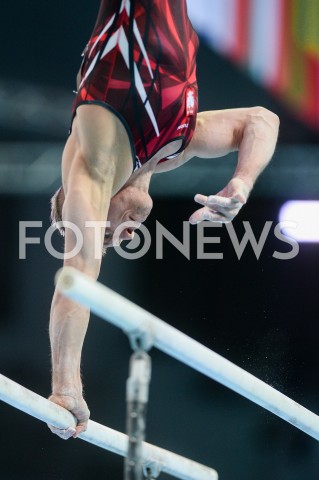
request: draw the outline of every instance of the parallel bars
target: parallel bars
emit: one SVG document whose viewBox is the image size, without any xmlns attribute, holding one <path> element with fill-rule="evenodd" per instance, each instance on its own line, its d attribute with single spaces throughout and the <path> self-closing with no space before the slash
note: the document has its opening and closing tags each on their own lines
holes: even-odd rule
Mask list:
<svg viewBox="0 0 319 480">
<path fill-rule="evenodd" d="M 246 371 L 227 360 L 201 344 L 115 292 L 69 266 L 57 273 L 57 287 L 64 294 L 70 298 L 91 308 L 91 311 L 123 330 L 130 336 L 135 334 L 143 336 L 152 345 L 169 355 L 222 384 L 273 413 L 319 441 L 319 417 L 315 414 Z"/>
<path fill-rule="evenodd" d="M 75 427 L 76 423 L 72 414 L 63 408 L 33 392 L 4 376 L 0 374 L 0 400 L 1 400 L 22 411 L 46 423 L 62 429 L 70 427 Z M 143 465 L 148 465 L 157 464 L 160 470 L 183 480 L 219 480 L 216 471 L 168 451 L 144 442 L 142 449 Z M 87 431 L 80 434 L 78 438 L 125 457 L 127 453 L 128 436 L 90 420 Z"/>
</svg>

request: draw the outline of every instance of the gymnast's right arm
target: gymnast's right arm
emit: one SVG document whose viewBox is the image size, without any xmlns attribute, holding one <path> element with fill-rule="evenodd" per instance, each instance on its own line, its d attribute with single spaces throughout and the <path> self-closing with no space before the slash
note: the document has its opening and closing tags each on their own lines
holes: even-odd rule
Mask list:
<svg viewBox="0 0 319 480">
<path fill-rule="evenodd" d="M 83 246 L 77 254 L 69 258 L 65 255 L 64 266 L 72 266 L 95 279 L 99 273 L 101 260 L 94 258 L 94 229 L 85 227 L 85 220 L 105 221 L 111 194 L 112 183 L 99 180 L 100 175 L 94 171 L 93 162 L 88 148 L 90 135 L 88 123 L 83 112 L 79 110 L 72 129 L 72 133 L 68 140 L 63 154 L 62 163 L 63 192 L 65 196 L 62 209 L 63 223 L 70 222 L 78 228 L 83 238 Z M 64 439 L 75 437 L 86 429 L 90 413 L 83 396 L 80 367 L 82 348 L 89 321 L 89 310 L 68 299 L 56 290 L 52 301 L 49 330 L 51 347 L 52 375 L 52 393 L 50 400 L 70 411 L 77 419 L 76 429 L 70 428 L 63 430 L 50 426 L 51 431 Z M 72 252 L 78 241 L 72 229 L 65 227 L 65 253 Z M 86 130 L 82 133 L 82 123 Z M 108 178 L 113 177 L 109 171 Z"/>
<path fill-rule="evenodd" d="M 72 266 L 94 279 L 98 277 L 101 264 L 105 227 L 101 227 L 97 236 L 101 243 L 96 250 L 96 229 L 85 227 L 86 221 L 101 222 L 106 221 L 111 198 L 125 182 L 130 175 L 132 168 L 132 162 L 129 143 L 124 128 L 113 114 L 98 106 L 92 105 L 83 105 L 78 110 L 73 123 L 72 132 L 64 149 L 62 161 L 62 173 L 64 200 L 62 210 L 62 217 L 65 228 L 65 251 L 64 266 Z M 78 421 L 75 431 L 71 428 L 63 430 L 50 426 L 52 432 L 65 439 L 76 436 L 86 429 L 90 413 L 83 397 L 80 367 L 82 348 L 89 321 L 89 311 L 55 291 L 52 303 L 49 328 L 52 357 L 52 393 L 50 400 L 71 411 Z M 83 246 L 76 255 L 67 255 L 75 249 L 78 240 L 73 229 L 68 228 L 66 222 L 75 225 L 83 239 Z"/>
</svg>

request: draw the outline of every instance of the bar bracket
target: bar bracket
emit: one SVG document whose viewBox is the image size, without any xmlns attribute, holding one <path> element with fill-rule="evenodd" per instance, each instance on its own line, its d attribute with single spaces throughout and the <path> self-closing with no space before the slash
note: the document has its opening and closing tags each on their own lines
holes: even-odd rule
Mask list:
<svg viewBox="0 0 319 480">
<path fill-rule="evenodd" d="M 143 469 L 144 475 L 146 480 L 154 480 L 159 477 L 160 474 L 162 470 L 162 464 L 156 461 L 152 460 L 148 461 L 143 464 Z"/>
<path fill-rule="evenodd" d="M 146 352 L 152 348 L 154 344 L 154 339 L 147 325 L 144 325 L 138 329 L 133 330 L 125 333 L 128 335 L 131 347 L 133 351 L 137 351 L 142 350 Z"/>
</svg>

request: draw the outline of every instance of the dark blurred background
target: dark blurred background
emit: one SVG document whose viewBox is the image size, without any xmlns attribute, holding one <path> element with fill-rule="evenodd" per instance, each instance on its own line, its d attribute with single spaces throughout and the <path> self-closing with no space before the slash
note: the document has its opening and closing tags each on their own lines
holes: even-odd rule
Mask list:
<svg viewBox="0 0 319 480">
<path fill-rule="evenodd" d="M 207 245 L 205 251 L 224 254 L 222 260 L 196 259 L 196 227 L 191 228 L 189 260 L 164 240 L 164 259 L 156 259 L 155 241 L 145 256 L 137 260 L 125 260 L 115 252 L 108 253 L 103 265 L 100 280 L 133 301 L 273 386 L 315 412 L 319 412 L 318 243 L 302 243 L 297 257 L 286 261 L 273 258 L 274 251 L 287 252 L 292 248 L 274 235 L 280 209 L 285 201 L 319 199 L 318 128 L 279 94 L 252 79 L 248 69 L 210 47 L 203 37 L 198 58 L 198 74 L 201 110 L 263 105 L 280 115 L 281 127 L 278 148 L 271 164 L 259 180 L 249 202 L 233 223 L 239 239 L 244 235 L 243 221 L 249 221 L 258 239 L 267 220 L 273 223 L 259 259 L 248 245 L 239 261 L 225 228 L 207 227 L 205 235 L 220 237 L 220 243 Z M 99 1 L 42 2 L 18 0 L 1 6 L 0 29 L 2 37 L 0 87 L 0 205 L 2 218 L 0 244 L 1 290 L 0 339 L 0 372 L 45 397 L 50 394 L 50 355 L 48 335 L 49 308 L 54 288 L 54 274 L 62 263 L 47 252 L 44 246 L 44 234 L 49 225 L 49 199 L 60 183 L 59 160 L 68 129 L 75 78 L 83 48 L 93 28 Z M 317 480 L 319 476 L 319 449 L 316 441 L 245 399 L 163 354 L 152 350 L 153 370 L 147 426 L 147 441 L 217 469 L 221 480 L 301 480 Z M 1 402 L 0 406 L 1 478 L 12 480 L 77 480 L 91 478 L 122 479 L 122 458 L 79 440 L 63 442 L 51 434 L 45 425 Z M 131 351 L 126 337 L 120 331 L 93 316 L 85 343 L 83 355 L 83 374 L 86 396 L 94 420 L 121 431 L 125 430 L 125 385 Z M 182 241 L 182 224 L 197 207 L 193 200 L 195 193 L 212 194 L 221 189 L 231 176 L 236 158 L 231 156 L 218 160 L 194 160 L 182 170 L 157 176 L 153 181 L 154 210 L 146 225 L 155 239 L 156 220 Z M 40 245 L 26 245 L 26 260 L 19 259 L 19 222 L 28 220 L 43 222 L 42 228 L 29 228 L 27 235 L 40 238 Z M 53 244 L 62 252 L 63 242 L 56 234 Z"/>
</svg>

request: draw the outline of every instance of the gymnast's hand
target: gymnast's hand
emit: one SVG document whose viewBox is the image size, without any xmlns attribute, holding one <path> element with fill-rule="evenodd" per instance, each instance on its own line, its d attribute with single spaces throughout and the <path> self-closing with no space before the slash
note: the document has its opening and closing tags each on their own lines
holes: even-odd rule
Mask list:
<svg viewBox="0 0 319 480">
<path fill-rule="evenodd" d="M 65 429 L 60 429 L 53 426 L 48 424 L 48 426 L 53 433 L 57 435 L 62 439 L 66 440 L 72 437 L 75 438 L 81 433 L 85 431 L 87 428 L 90 412 L 85 401 L 82 396 L 76 397 L 77 396 L 61 395 L 50 395 L 49 400 L 71 412 L 77 420 L 77 424 L 75 428 L 71 426 Z"/>
<path fill-rule="evenodd" d="M 231 179 L 224 189 L 220 191 L 217 195 L 206 196 L 198 193 L 195 197 L 196 202 L 204 206 L 204 207 L 194 212 L 189 219 L 190 224 L 197 224 L 204 220 L 221 223 L 230 223 L 238 213 L 243 205 L 245 204 L 248 198 L 250 190 L 243 180 L 236 177 Z"/>
</svg>

